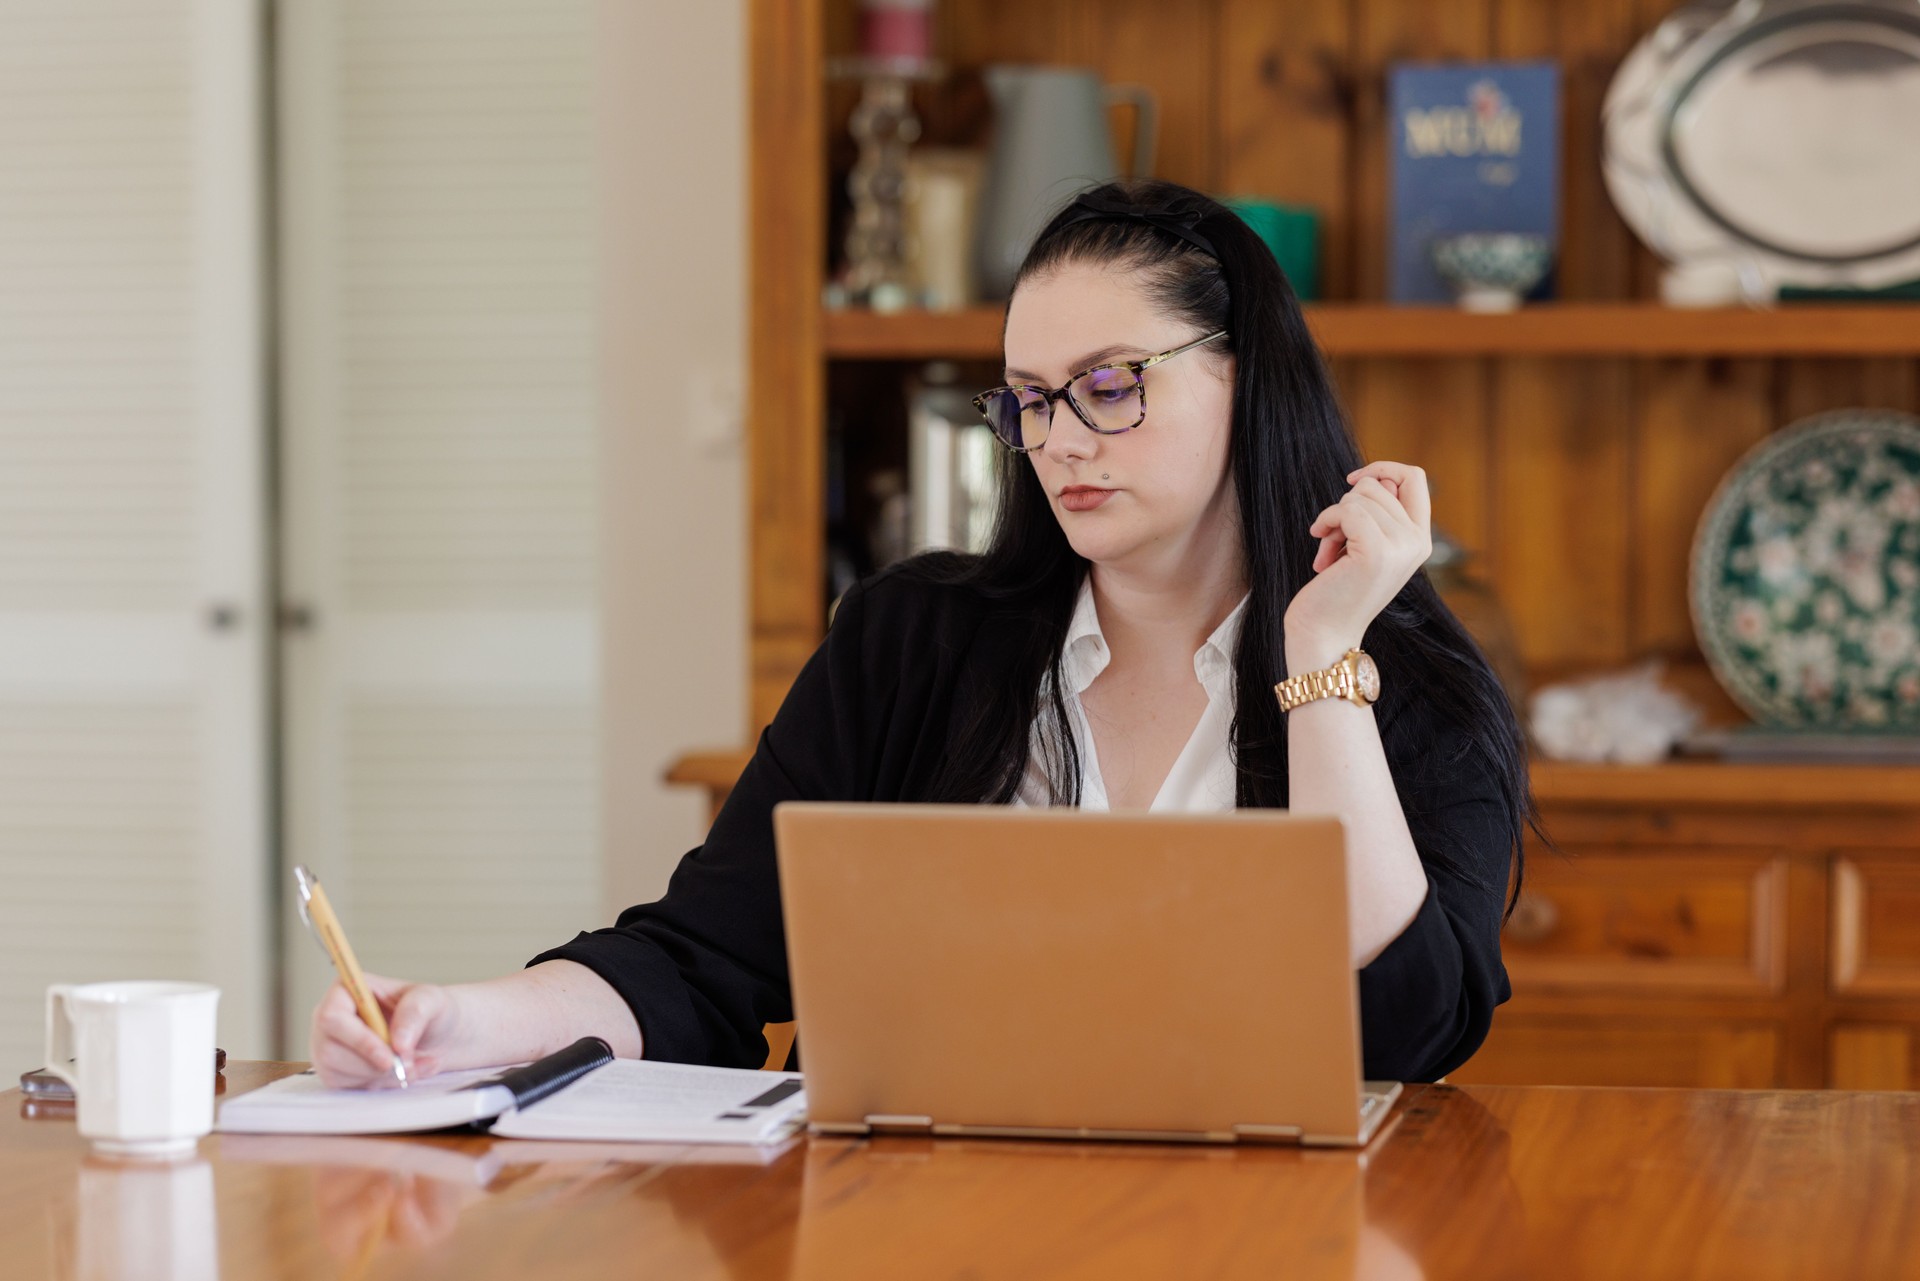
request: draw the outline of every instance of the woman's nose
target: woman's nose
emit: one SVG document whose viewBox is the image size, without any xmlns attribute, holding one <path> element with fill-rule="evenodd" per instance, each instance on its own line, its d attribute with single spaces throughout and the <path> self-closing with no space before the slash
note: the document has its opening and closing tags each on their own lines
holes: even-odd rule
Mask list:
<svg viewBox="0 0 1920 1281">
<path fill-rule="evenodd" d="M 1088 459 L 1098 450 L 1098 437 L 1081 423 L 1069 406 L 1060 403 L 1056 408 L 1047 439 L 1040 450 L 1053 462 L 1062 463 Z"/>
</svg>

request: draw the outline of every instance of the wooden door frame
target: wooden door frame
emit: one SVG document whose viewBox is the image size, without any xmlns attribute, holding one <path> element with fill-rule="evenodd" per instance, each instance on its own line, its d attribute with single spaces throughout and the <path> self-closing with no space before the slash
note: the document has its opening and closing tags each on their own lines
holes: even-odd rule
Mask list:
<svg viewBox="0 0 1920 1281">
<path fill-rule="evenodd" d="M 824 444 L 825 390 L 820 315 L 826 223 L 824 40 L 824 0 L 751 0 L 749 15 L 749 367 L 747 372 L 749 656 L 749 744 L 773 714 L 824 631 Z"/>
</svg>

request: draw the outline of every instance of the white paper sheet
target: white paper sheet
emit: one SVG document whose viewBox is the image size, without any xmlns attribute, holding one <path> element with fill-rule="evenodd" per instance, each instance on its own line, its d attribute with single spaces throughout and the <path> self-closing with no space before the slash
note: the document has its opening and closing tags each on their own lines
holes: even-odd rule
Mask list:
<svg viewBox="0 0 1920 1281">
<path fill-rule="evenodd" d="M 785 1088 L 788 1081 L 798 1086 L 802 1078 L 795 1074 L 618 1059 L 525 1110 L 508 1113 L 497 1122 L 491 1133 L 506 1137 L 696 1143 L 767 1143 L 783 1138 L 805 1121 L 805 1090 Z M 755 1102 L 770 1093 L 785 1095 L 775 1101 Z"/>
</svg>

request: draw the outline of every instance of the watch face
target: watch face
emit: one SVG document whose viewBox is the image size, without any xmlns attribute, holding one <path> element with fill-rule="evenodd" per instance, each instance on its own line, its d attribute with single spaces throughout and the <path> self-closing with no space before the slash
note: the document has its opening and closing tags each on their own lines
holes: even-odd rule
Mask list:
<svg viewBox="0 0 1920 1281">
<path fill-rule="evenodd" d="M 1370 703 L 1378 700 L 1380 689 L 1380 679 L 1378 669 L 1371 656 L 1362 653 L 1356 658 L 1357 678 L 1357 686 L 1360 693 Z"/>
</svg>

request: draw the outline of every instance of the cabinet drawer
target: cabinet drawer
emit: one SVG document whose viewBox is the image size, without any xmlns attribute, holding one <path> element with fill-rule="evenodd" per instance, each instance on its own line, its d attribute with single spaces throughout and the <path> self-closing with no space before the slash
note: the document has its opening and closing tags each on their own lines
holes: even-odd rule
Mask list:
<svg viewBox="0 0 1920 1281">
<path fill-rule="evenodd" d="M 1786 859 L 1775 851 L 1676 851 L 1605 848 L 1573 849 L 1566 858 L 1540 854 L 1528 859 L 1525 889 L 1503 936 L 1503 954 L 1516 990 L 1622 990 L 1671 994 L 1767 994 L 1780 990 L 1785 972 Z"/>
<path fill-rule="evenodd" d="M 1450 1084 L 1657 1086 L 1713 1088 L 1778 1088 L 1782 1086 L 1782 1028 L 1771 1022 L 1657 1019 L 1640 1017 L 1542 1016 L 1496 1016 L 1489 1038 L 1469 1062 L 1447 1076 Z"/>
<path fill-rule="evenodd" d="M 1867 853 L 1834 856 L 1831 865 L 1830 981 L 1834 992 L 1852 996 L 1920 996 L 1920 864 L 1911 858 Z"/>
</svg>

